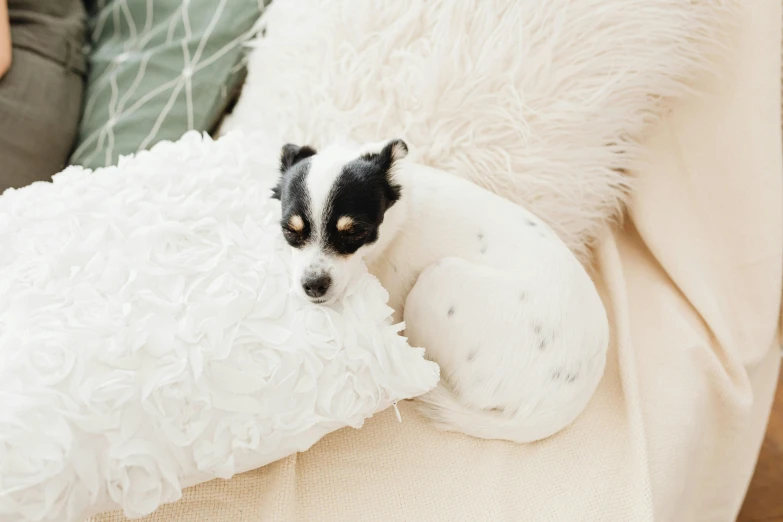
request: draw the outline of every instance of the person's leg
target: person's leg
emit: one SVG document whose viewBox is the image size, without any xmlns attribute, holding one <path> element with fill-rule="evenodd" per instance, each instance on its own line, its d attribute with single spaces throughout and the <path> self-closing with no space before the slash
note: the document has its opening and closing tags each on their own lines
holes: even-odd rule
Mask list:
<svg viewBox="0 0 783 522">
<path fill-rule="evenodd" d="M 0 78 L 2 78 L 10 66 L 11 60 L 10 20 L 9 19 L 7 0 L 0 0 Z"/>
<path fill-rule="evenodd" d="M 14 47 L 11 67 L 0 80 L 0 193 L 9 187 L 19 188 L 36 181 L 50 180 L 52 176 L 65 167 L 77 133 L 81 112 L 84 83 L 83 77 L 62 64 L 31 51 Z"/>
</svg>

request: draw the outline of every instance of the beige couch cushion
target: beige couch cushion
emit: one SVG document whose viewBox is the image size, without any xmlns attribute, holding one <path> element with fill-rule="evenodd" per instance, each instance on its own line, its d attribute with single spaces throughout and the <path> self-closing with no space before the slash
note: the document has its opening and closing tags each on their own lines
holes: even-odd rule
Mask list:
<svg viewBox="0 0 783 522">
<path fill-rule="evenodd" d="M 145 519 L 157 522 L 238 522 L 319 520 L 735 520 L 749 481 L 764 432 L 780 361 L 778 330 L 783 264 L 783 187 L 780 124 L 780 5 L 769 2 L 746 7 L 734 45 L 721 59 L 723 77 L 712 78 L 703 94 L 677 106 L 649 140 L 649 166 L 638 172 L 638 191 L 624 229 L 607 237 L 597 253 L 598 276 L 613 326 L 613 343 L 604 380 L 586 412 L 567 430 L 543 442 L 523 446 L 434 432 L 407 402 L 401 406 L 402 425 L 389 410 L 375 417 L 360 431 L 345 429 L 327 437 L 309 451 L 227 481 L 215 481 L 186 490 L 183 500 Z M 102 522 L 125 520 L 117 513 L 94 518 Z"/>
</svg>

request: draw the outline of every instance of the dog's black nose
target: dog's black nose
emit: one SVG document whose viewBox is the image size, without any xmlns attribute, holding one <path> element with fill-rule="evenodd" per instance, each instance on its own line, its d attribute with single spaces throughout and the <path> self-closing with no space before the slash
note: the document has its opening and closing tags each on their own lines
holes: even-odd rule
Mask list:
<svg viewBox="0 0 783 522">
<path fill-rule="evenodd" d="M 323 274 L 318 276 L 306 277 L 302 280 L 302 285 L 306 295 L 312 298 L 319 298 L 324 296 L 328 290 L 332 282 L 330 275 Z"/>
</svg>

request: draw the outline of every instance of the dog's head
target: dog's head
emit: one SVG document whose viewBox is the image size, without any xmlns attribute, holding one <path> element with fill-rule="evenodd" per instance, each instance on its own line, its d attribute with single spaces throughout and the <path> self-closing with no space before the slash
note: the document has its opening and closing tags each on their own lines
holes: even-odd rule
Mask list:
<svg viewBox="0 0 783 522">
<path fill-rule="evenodd" d="M 331 147 L 319 153 L 309 146 L 284 145 L 281 155 L 281 177 L 271 196 L 280 200 L 282 211 L 281 227 L 285 239 L 294 250 L 293 286 L 313 302 L 326 302 L 341 296 L 364 256 L 371 251 L 378 241 L 385 214 L 401 197 L 401 189 L 394 179 L 394 164 L 408 154 L 407 144 L 400 140 L 392 140 L 376 146 L 368 146 L 358 149 Z"/>
</svg>

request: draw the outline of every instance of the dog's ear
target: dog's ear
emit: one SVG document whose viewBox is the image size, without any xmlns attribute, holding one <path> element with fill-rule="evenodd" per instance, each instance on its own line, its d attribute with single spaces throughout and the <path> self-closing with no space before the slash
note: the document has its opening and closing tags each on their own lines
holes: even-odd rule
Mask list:
<svg viewBox="0 0 783 522">
<path fill-rule="evenodd" d="M 396 162 L 402 159 L 408 155 L 408 148 L 406 143 L 400 139 L 395 139 L 388 142 L 378 154 L 381 165 L 384 170 L 390 171 Z"/>
<path fill-rule="evenodd" d="M 281 196 L 283 179 L 286 171 L 297 163 L 316 154 L 316 150 L 309 146 L 300 146 L 289 143 L 283 146 L 281 151 L 280 168 L 281 175 L 276 185 L 272 190 L 271 198 L 280 200 Z"/>
<path fill-rule="evenodd" d="M 407 156 L 408 152 L 407 144 L 402 139 L 393 139 L 382 145 L 382 143 L 376 143 L 366 146 L 362 155 L 363 159 L 376 163 L 380 169 L 387 171 L 391 169 L 395 162 L 402 159 Z"/>
<path fill-rule="evenodd" d="M 316 154 L 316 150 L 309 146 L 300 146 L 289 143 L 283 146 L 281 152 L 280 172 L 282 173 L 296 164 L 301 161 Z"/>
<path fill-rule="evenodd" d="M 376 164 L 379 170 L 384 177 L 384 184 L 387 208 L 392 205 L 399 199 L 401 192 L 401 186 L 395 181 L 394 172 L 395 163 L 408 155 L 408 148 L 405 142 L 400 139 L 395 139 L 386 143 L 379 152 L 369 152 L 364 155 L 363 158 Z"/>
</svg>

